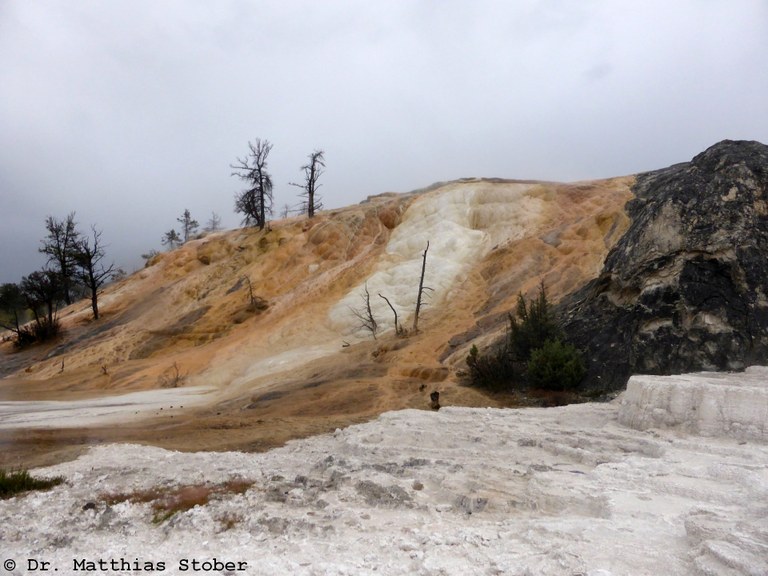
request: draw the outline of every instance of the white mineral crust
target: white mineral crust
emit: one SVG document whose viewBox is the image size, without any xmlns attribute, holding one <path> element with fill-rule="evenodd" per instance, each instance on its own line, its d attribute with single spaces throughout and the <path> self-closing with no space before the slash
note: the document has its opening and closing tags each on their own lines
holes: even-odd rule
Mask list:
<svg viewBox="0 0 768 576">
<path fill-rule="evenodd" d="M 247 570 L 207 572 L 255 575 L 351 575 L 724 576 L 768 574 L 768 446 L 764 436 L 765 369 L 753 369 L 744 374 L 634 377 L 627 392 L 611 404 L 586 404 L 546 409 L 488 409 L 444 408 L 437 412 L 411 410 L 387 413 L 372 422 L 299 441 L 265 453 L 181 453 L 137 445 L 99 445 L 75 461 L 33 471 L 38 476 L 64 475 L 65 486 L 0 501 L 0 561 L 12 559 L 17 566 L 7 574 L 25 574 L 30 559 L 49 561 L 60 575 L 75 574 L 73 560 L 122 560 L 166 564 L 162 574 L 184 574 L 182 560 L 246 562 Z M 202 505 L 156 523 L 150 503 L 106 504 L 104 495 L 221 482 L 241 478 L 254 484 L 245 494 L 225 493 Z"/>
</svg>

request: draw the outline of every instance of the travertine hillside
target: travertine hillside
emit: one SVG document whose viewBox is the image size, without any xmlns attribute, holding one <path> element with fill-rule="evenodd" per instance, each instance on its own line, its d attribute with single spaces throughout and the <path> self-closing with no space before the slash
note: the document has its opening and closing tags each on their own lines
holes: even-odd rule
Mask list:
<svg viewBox="0 0 768 576">
<path fill-rule="evenodd" d="M 224 447 L 257 448 L 370 417 L 389 409 L 427 406 L 430 391 L 439 390 L 446 405 L 488 405 L 497 401 L 456 383 L 470 343 L 485 344 L 503 329 L 503 315 L 514 306 L 518 292 L 531 293 L 543 279 L 555 301 L 598 275 L 606 255 L 630 224 L 623 207 L 631 197 L 632 176 L 607 180 L 572 184 L 474 179 L 450 182 L 407 194 L 384 194 L 347 208 L 324 212 L 312 220 L 298 218 L 273 222 L 269 230 L 241 229 L 209 235 L 156 258 L 149 266 L 106 290 L 100 299 L 104 318 L 93 323 L 85 301 L 61 312 L 66 335 L 54 345 L 15 354 L 7 343 L 3 347 L 0 399 L 74 401 L 72 405 L 55 405 L 36 421 L 35 427 L 79 427 L 81 411 L 96 399 L 111 406 L 103 413 L 87 410 L 89 432 L 58 432 L 57 440 L 71 434 L 84 444 L 100 438 L 129 437 L 187 449 Z M 429 241 L 425 282 L 432 290 L 421 315 L 419 333 L 397 338 L 392 329 L 393 314 L 379 294 L 389 297 L 404 327 L 411 327 L 423 253 Z M 375 341 L 350 310 L 361 307 L 366 284 L 380 329 Z M 24 425 L 19 419 L 38 409 L 30 404 L 4 420 L 6 428 Z M 49 433 L 42 430 L 28 436 L 33 443 Z"/>
</svg>

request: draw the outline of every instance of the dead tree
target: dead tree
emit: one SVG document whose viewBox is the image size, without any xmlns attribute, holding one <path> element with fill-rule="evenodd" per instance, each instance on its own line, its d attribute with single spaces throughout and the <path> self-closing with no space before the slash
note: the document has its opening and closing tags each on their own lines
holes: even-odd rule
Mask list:
<svg viewBox="0 0 768 576">
<path fill-rule="evenodd" d="M 399 323 L 398 319 L 398 315 L 396 310 L 388 298 L 379 293 L 378 296 L 385 300 L 385 301 L 392 311 L 394 316 L 394 323 L 397 336 L 403 334 L 403 330 Z"/>
<path fill-rule="evenodd" d="M 237 158 L 237 164 L 229 166 L 234 170 L 231 175 L 236 176 L 247 183 L 247 188 L 235 196 L 235 211 L 244 215 L 242 223 L 247 226 L 256 224 L 262 231 L 266 224 L 266 217 L 271 214 L 273 198 L 272 191 L 273 185 L 271 177 L 266 169 L 268 156 L 272 148 L 272 144 L 268 141 L 256 138 L 255 144 L 248 143 L 250 153 L 243 159 Z"/>
<path fill-rule="evenodd" d="M 221 217 L 215 212 L 211 212 L 211 218 L 208 220 L 204 229 L 205 232 L 215 232 L 221 230 L 222 227 L 221 222 L 222 224 Z"/>
<path fill-rule="evenodd" d="M 42 241 L 43 245 L 38 251 L 48 256 L 48 264 L 53 263 L 60 277 L 60 286 L 62 291 L 64 302 L 68 305 L 72 303 L 72 284 L 75 277 L 75 256 L 79 236 L 74 219 L 76 213 L 72 212 L 65 219 L 60 221 L 51 216 L 47 216 L 45 224 L 48 235 L 46 239 Z"/>
<path fill-rule="evenodd" d="M 249 277 L 243 274 L 242 279 L 246 282 L 247 286 L 249 295 L 249 304 L 247 308 L 249 312 L 260 312 L 267 309 L 269 306 L 268 302 L 264 299 L 254 294 L 253 287 Z"/>
<path fill-rule="evenodd" d="M 64 290 L 61 280 L 61 274 L 56 270 L 44 269 L 32 273 L 22 279 L 20 286 L 21 292 L 27 309 L 31 310 L 35 321 L 35 325 L 32 336 L 32 340 L 46 340 L 52 338 L 58 334 L 60 328 L 57 316 L 59 302 L 63 297 Z"/>
<path fill-rule="evenodd" d="M 25 311 L 25 303 L 23 294 L 19 285 L 14 283 L 7 283 L 0 286 L 0 309 L 5 315 L 9 323 L 5 323 L 4 319 L 0 319 L 0 328 L 9 330 L 16 334 L 19 343 L 23 337 L 22 330 L 22 326 L 23 322 L 20 318 L 20 313 L 23 315 Z"/>
<path fill-rule="evenodd" d="M 99 320 L 98 293 L 102 286 L 114 276 L 115 272 L 114 262 L 108 266 L 103 266 L 102 261 L 105 256 L 104 246 L 101 240 L 102 232 L 92 225 L 92 240 L 87 237 L 80 239 L 77 244 L 75 260 L 77 267 L 77 276 L 90 292 L 91 304 L 94 320 Z"/>
<path fill-rule="evenodd" d="M 364 301 L 363 309 L 359 309 L 349 308 L 353 314 L 360 322 L 361 326 L 371 332 L 372 335 L 375 341 L 377 337 L 378 324 L 373 313 L 370 302 L 370 294 L 366 283 L 363 294 L 361 294 Z"/>
<path fill-rule="evenodd" d="M 158 383 L 161 388 L 174 388 L 184 386 L 188 373 L 182 373 L 178 365 L 175 361 L 172 366 L 166 369 L 158 378 Z"/>
<path fill-rule="evenodd" d="M 422 305 L 424 292 L 427 291 L 433 292 L 433 289 L 424 285 L 424 279 L 425 275 L 427 254 L 429 247 L 429 240 L 425 250 L 423 253 L 423 257 L 422 267 L 417 298 L 413 326 L 413 331 L 418 332 L 418 324 L 420 312 Z"/>
<path fill-rule="evenodd" d="M 293 183 L 288 184 L 304 189 L 302 194 L 305 198 L 306 211 L 308 218 L 312 218 L 315 214 L 316 210 L 320 210 L 322 206 L 321 200 L 316 190 L 321 186 L 318 183 L 319 178 L 322 174 L 325 167 L 324 158 L 324 152 L 321 150 L 316 150 L 309 155 L 309 163 L 301 167 L 305 176 L 305 180 L 303 184 Z"/>
</svg>

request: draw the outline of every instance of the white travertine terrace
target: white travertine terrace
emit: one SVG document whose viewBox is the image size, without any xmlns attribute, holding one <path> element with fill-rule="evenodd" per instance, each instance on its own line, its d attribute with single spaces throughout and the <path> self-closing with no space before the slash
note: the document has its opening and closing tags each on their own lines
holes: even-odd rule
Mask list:
<svg viewBox="0 0 768 576">
<path fill-rule="evenodd" d="M 630 378 L 619 409 L 619 421 L 623 424 L 641 430 L 653 428 L 676 428 L 687 432 L 704 436 L 727 436 L 739 439 L 768 441 L 768 368 L 756 366 L 748 368 L 743 374 L 719 373 L 705 373 L 670 376 L 635 375 Z"/>
</svg>

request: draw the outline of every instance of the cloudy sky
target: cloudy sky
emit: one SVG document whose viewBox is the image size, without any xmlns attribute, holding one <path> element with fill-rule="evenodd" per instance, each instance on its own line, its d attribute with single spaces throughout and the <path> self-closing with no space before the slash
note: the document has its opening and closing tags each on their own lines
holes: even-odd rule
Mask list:
<svg viewBox="0 0 768 576">
<path fill-rule="evenodd" d="M 297 203 L 297 190 L 287 183 L 301 179 L 300 167 L 315 147 L 325 150 L 327 168 L 321 189 L 326 207 L 344 206 L 385 191 L 408 191 L 437 181 L 472 176 L 574 180 L 622 175 L 682 162 L 723 138 L 768 141 L 768 2 L 759 0 L 331 0 L 1 0 L 0 17 L 0 282 L 15 282 L 44 264 L 39 248 L 47 214 L 62 218 L 71 210 L 84 231 L 93 223 L 103 230 L 110 257 L 130 272 L 141 264 L 140 254 L 155 248 L 186 207 L 203 224 L 215 210 L 228 228 L 240 224 L 233 210 L 233 196 L 241 187 L 228 166 L 247 152 L 247 141 L 265 137 L 275 145 L 268 161 L 275 184 L 275 207 Z"/>
</svg>

